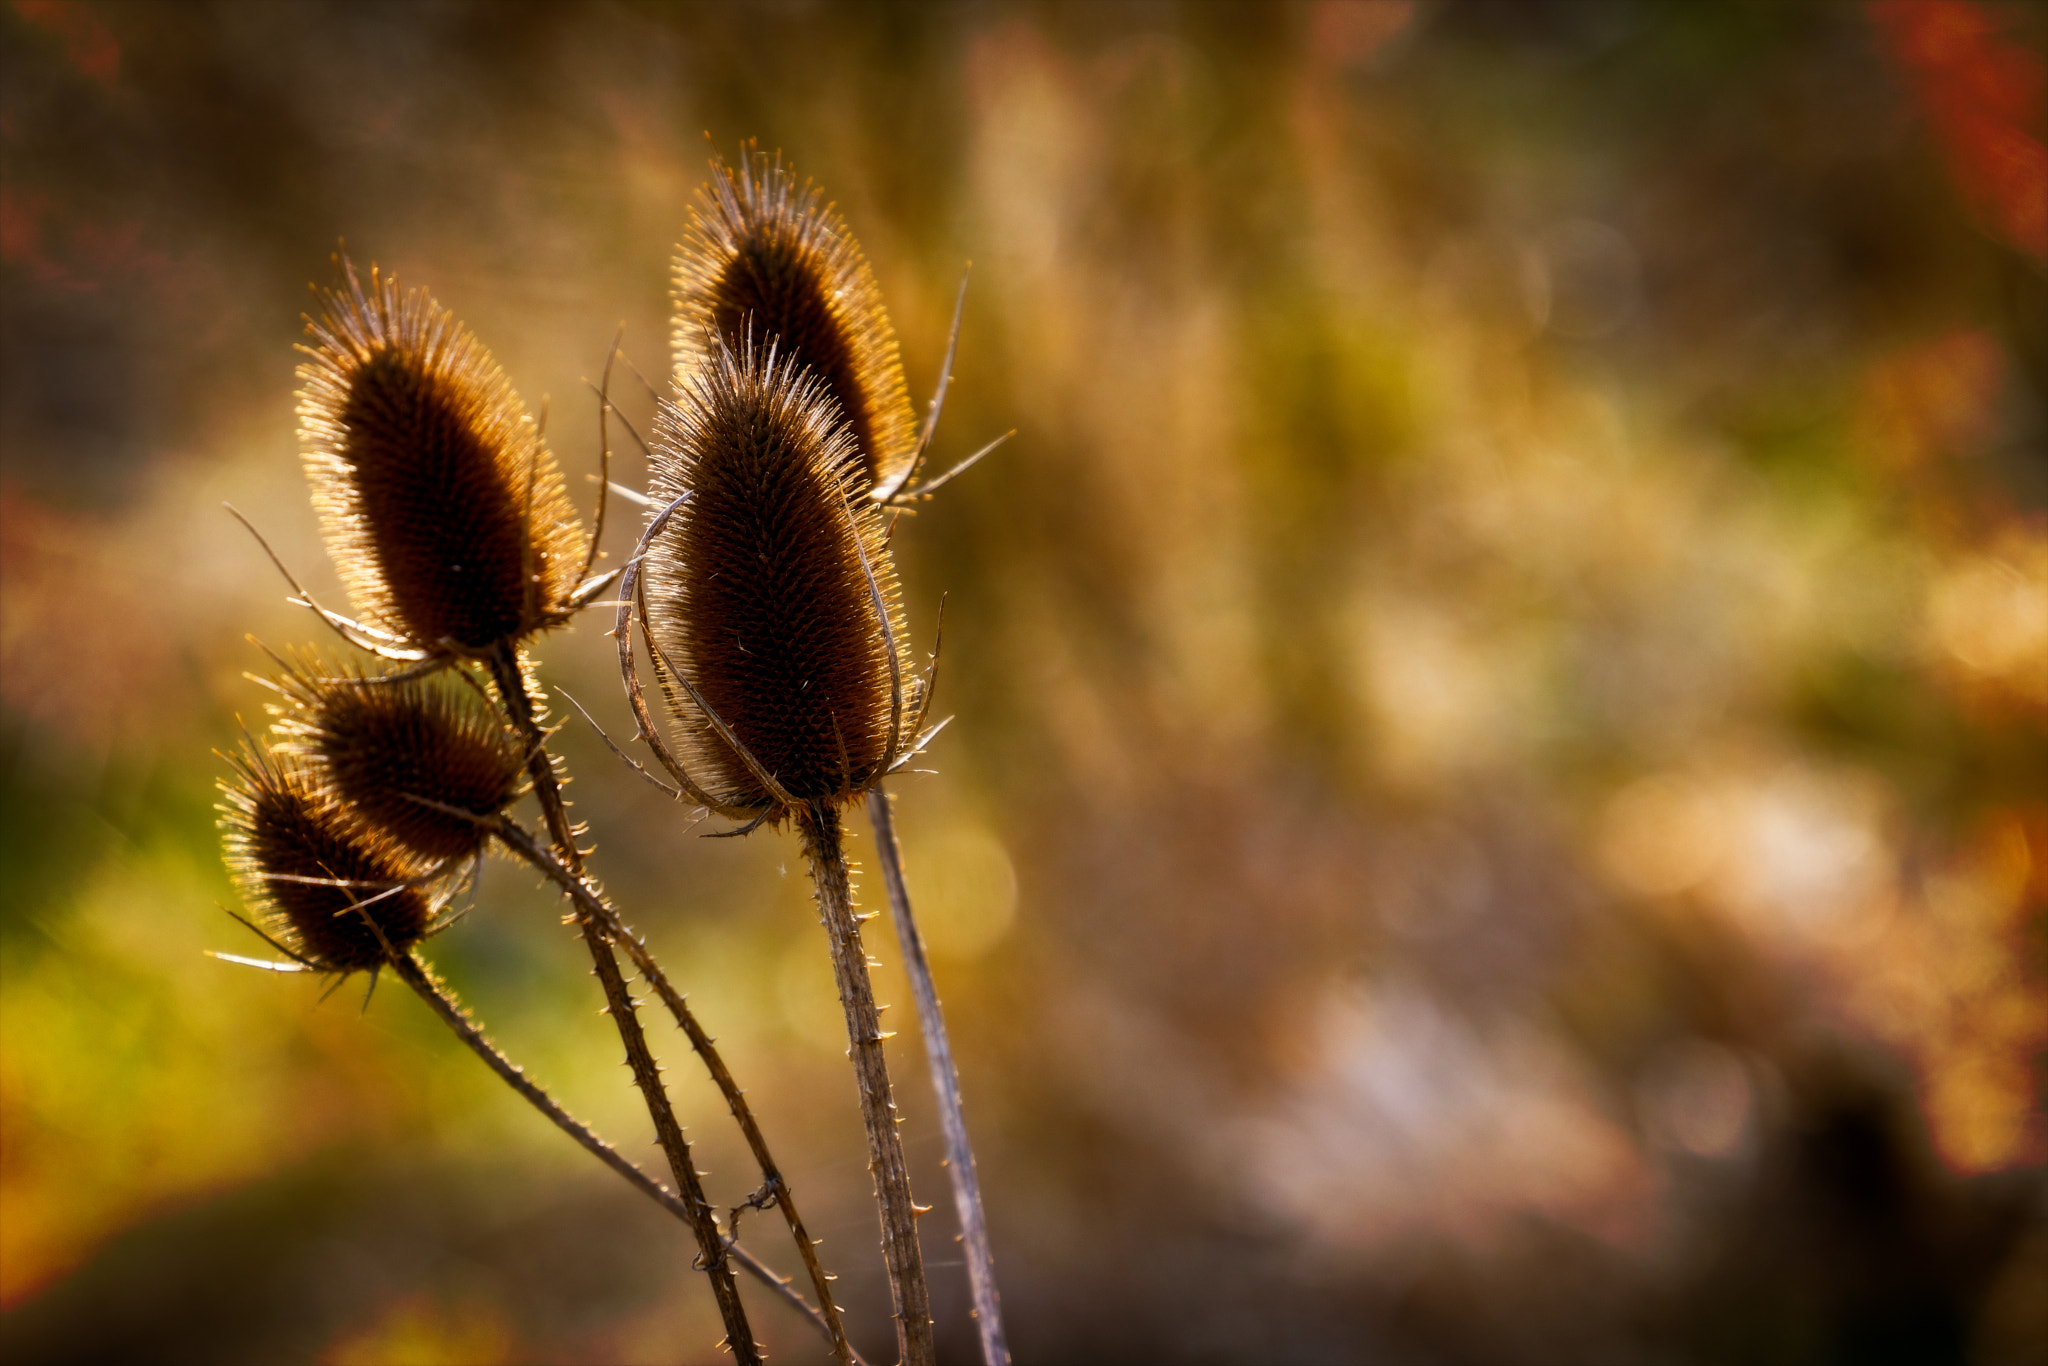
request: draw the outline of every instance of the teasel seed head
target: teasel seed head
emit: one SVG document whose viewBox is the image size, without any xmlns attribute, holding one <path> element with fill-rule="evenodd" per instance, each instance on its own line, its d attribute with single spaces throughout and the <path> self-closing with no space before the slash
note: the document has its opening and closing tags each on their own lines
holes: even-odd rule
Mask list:
<svg viewBox="0 0 2048 1366">
<path fill-rule="evenodd" d="M 896 339 L 872 272 L 841 216 L 808 181 L 800 187 L 779 158 L 766 165 L 750 143 L 742 148 L 737 172 L 715 158 L 710 182 L 699 191 L 690 229 L 680 245 L 674 271 L 676 380 L 679 388 L 714 362 L 720 344 L 740 351 L 749 332 L 760 344 L 775 343 L 780 356 L 817 374 L 851 430 L 853 453 L 864 469 L 863 491 L 898 480 L 916 457 L 917 431 Z"/>
<path fill-rule="evenodd" d="M 649 548 L 645 565 L 647 629 L 668 706 L 683 734 L 685 766 L 698 773 L 703 791 L 726 813 L 780 813 L 781 802 L 725 740 L 675 675 L 680 674 L 786 794 L 797 801 L 849 801 L 879 781 L 919 707 L 898 590 L 882 519 L 848 453 L 853 440 L 819 375 L 791 364 L 776 348 L 750 346 L 712 356 L 657 417 L 651 489 L 662 504 L 689 493 Z"/>
<path fill-rule="evenodd" d="M 477 339 L 423 291 L 406 292 L 372 268 L 368 291 L 347 263 L 345 287 L 323 295 L 324 316 L 309 320 L 298 409 L 304 461 L 325 540 L 357 611 L 367 624 L 424 653 L 476 653 L 560 623 L 569 616 L 588 547 L 557 467 L 505 376 Z"/>
<path fill-rule="evenodd" d="M 364 823 L 423 859 L 438 863 L 474 856 L 487 838 L 484 827 L 461 812 L 483 820 L 505 809 L 522 791 L 526 765 L 521 746 L 476 691 L 450 684 L 445 677 L 392 681 L 308 659 L 288 667 L 275 683 L 286 701 L 273 728 L 280 739 L 279 750 L 319 768 L 336 796 Z"/>
<path fill-rule="evenodd" d="M 307 966 L 336 974 L 375 968 L 385 960 L 384 940 L 401 953 L 433 931 L 436 907 L 428 893 L 413 882 L 420 870 L 401 850 L 352 817 L 309 767 L 291 755 L 267 754 L 251 746 L 234 759 L 236 774 L 221 785 L 226 800 L 220 809 L 227 865 L 260 931 Z"/>
</svg>

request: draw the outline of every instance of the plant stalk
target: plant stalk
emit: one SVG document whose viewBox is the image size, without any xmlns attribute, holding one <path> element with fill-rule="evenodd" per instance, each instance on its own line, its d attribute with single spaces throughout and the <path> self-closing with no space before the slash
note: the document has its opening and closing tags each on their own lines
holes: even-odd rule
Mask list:
<svg viewBox="0 0 2048 1366">
<path fill-rule="evenodd" d="M 956 1206 L 985 1366 L 1009 1366 L 1010 1360 L 993 1269 L 992 1251 L 974 1157 L 966 1127 L 958 1076 L 925 945 L 912 912 L 888 795 L 879 785 L 867 793 L 867 804 L 879 861 L 919 1019 L 946 1146 L 947 1166 Z"/>
<path fill-rule="evenodd" d="M 890 1284 L 901 1366 L 935 1366 L 935 1345 L 929 1298 L 915 1221 L 920 1210 L 913 1202 L 883 1050 L 884 1041 L 857 919 L 853 913 L 850 880 L 844 855 L 842 826 L 837 810 L 820 802 L 797 805 L 794 812 L 812 874 L 814 893 L 827 934 L 847 1025 L 882 1228 L 882 1248 Z"/>
<path fill-rule="evenodd" d="M 416 992 L 462 1041 L 516 1092 L 592 1154 L 685 1224 L 692 1224 L 691 1211 L 680 1198 L 635 1166 L 600 1136 L 568 1112 L 494 1045 L 415 951 L 391 956 L 387 961 L 396 975 Z M 782 1277 L 737 1244 L 727 1244 L 732 1258 L 804 1314 L 836 1349 L 845 1337 L 831 1324 Z M 856 1354 L 852 1359 L 854 1366 L 864 1366 Z"/>
<path fill-rule="evenodd" d="M 599 978 L 637 1086 L 641 1091 L 660 1143 L 688 1210 L 699 1247 L 699 1262 L 709 1280 L 727 1332 L 726 1343 L 741 1366 L 758 1366 L 763 1358 L 751 1332 L 726 1253 L 726 1244 L 691 1158 L 687 1142 L 661 1080 L 660 1069 L 650 1049 L 615 954 L 600 924 L 579 906 L 576 919 Z M 582 857 L 526 683 L 524 666 L 512 645 L 502 643 L 487 658 L 498 693 L 527 751 L 528 771 L 558 857 L 571 872 L 582 875 Z"/>
<path fill-rule="evenodd" d="M 625 951 L 639 972 L 659 996 L 700 1057 L 729 1106 L 784 1217 L 818 1298 L 818 1307 L 836 1358 L 845 1366 L 851 1366 L 856 1358 L 843 1330 L 830 1285 L 797 1210 L 792 1191 L 773 1158 L 745 1096 L 709 1036 L 639 936 L 619 919 L 616 910 L 586 877 L 575 876 L 512 818 L 501 815 L 491 828 L 501 842 L 557 884 L 583 912 L 598 920 L 608 936 Z"/>
</svg>

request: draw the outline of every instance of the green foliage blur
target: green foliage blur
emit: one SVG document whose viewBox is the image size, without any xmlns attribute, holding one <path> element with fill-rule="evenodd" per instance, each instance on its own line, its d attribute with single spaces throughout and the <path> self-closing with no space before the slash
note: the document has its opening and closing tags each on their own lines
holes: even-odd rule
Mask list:
<svg viewBox="0 0 2048 1366">
<path fill-rule="evenodd" d="M 960 273 L 974 262 L 937 468 L 1013 426 L 1016 440 L 897 525 L 895 551 L 921 643 L 946 602 L 934 772 L 898 780 L 900 824 L 961 1066 L 1019 1362 L 2033 1362 L 2048 1352 L 2048 383 L 2042 11 L 1991 0 L 1317 0 L 1313 3 L 270 3 L 10 0 L 0 17 L 0 1348 L 9 1361 L 714 1362 L 719 1326 L 683 1232 L 520 1104 L 401 990 L 259 973 L 205 956 L 266 952 L 236 923 L 211 809 L 226 750 L 265 724 L 262 652 L 322 634 L 220 503 L 246 513 L 315 594 L 339 601 L 298 472 L 292 346 L 338 249 L 436 293 L 514 377 L 587 507 L 599 450 L 594 379 L 617 331 L 638 374 L 665 382 L 667 263 L 709 159 L 755 137 L 835 199 L 875 266 L 921 403 L 935 382 Z M 864 1353 L 884 1361 L 890 1334 L 865 1159 L 828 963 L 793 840 L 768 830 L 727 842 L 632 776 L 558 699 L 571 797 L 598 844 L 593 866 L 720 1039 L 804 1205 Z M 430 955 L 514 1057 L 633 1156 L 657 1157 L 562 906 L 503 859 Z M 946 1361 L 977 1360 L 920 1049 L 890 933 L 870 925 L 912 1158 Z M 656 1030 L 715 1201 L 739 1204 L 754 1173 L 693 1057 Z M 542 677 L 628 736 L 603 609 L 539 643 Z M 826 1360 L 807 1328 L 749 1289 L 776 1360 Z M 616 565 L 640 521 L 615 499 L 603 542 Z M 654 393 L 617 379 L 620 408 L 645 433 Z M 614 427 L 615 478 L 638 483 L 642 456 Z M 767 1216 L 747 1216 L 749 1245 L 786 1266 Z"/>
</svg>

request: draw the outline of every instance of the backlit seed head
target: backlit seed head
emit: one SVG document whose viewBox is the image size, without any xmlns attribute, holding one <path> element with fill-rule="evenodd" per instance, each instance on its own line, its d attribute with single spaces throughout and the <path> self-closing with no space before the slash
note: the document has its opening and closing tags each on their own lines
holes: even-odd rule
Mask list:
<svg viewBox="0 0 2048 1366">
<path fill-rule="evenodd" d="M 458 812 L 489 818 L 518 797 L 526 768 L 521 747 L 477 694 L 441 678 L 386 682 L 308 660 L 277 680 L 286 703 L 274 728 L 282 741 L 279 751 L 297 756 L 322 769 L 332 790 L 363 822 L 429 862 L 473 856 L 486 840 L 483 827 Z"/>
<path fill-rule="evenodd" d="M 555 463 L 501 370 L 477 340 L 423 291 L 404 292 L 372 269 L 367 293 L 350 266 L 344 288 L 324 295 L 324 316 L 310 321 L 298 408 L 305 465 L 325 540 L 356 609 L 368 624 L 426 652 L 481 650 L 559 623 L 569 616 L 587 545 Z"/>
<path fill-rule="evenodd" d="M 872 272 L 841 217 L 807 181 L 801 188 L 779 159 L 765 165 L 751 144 L 742 148 L 738 172 L 714 159 L 711 181 L 701 189 L 674 270 L 676 378 L 679 388 L 712 362 L 720 340 L 730 350 L 742 350 L 749 332 L 761 344 L 776 343 L 779 355 L 817 373 L 851 430 L 853 454 L 864 467 L 863 491 L 898 477 L 915 457 L 917 432 L 896 340 Z"/>
<path fill-rule="evenodd" d="M 848 454 L 852 439 L 815 371 L 799 370 L 773 348 L 748 348 L 711 357 L 657 418 L 652 482 L 654 496 L 665 504 L 686 491 L 690 494 L 649 549 L 646 565 L 648 628 L 668 705 L 683 734 L 686 761 L 708 794 L 730 812 L 773 810 L 779 803 L 712 727 L 670 671 L 679 671 L 785 791 L 798 800 L 848 800 L 879 781 L 917 702 L 897 584 L 881 518 Z M 874 599 L 878 591 L 888 617 L 888 636 Z"/>
<path fill-rule="evenodd" d="M 227 866 L 258 926 L 280 946 L 315 969 L 340 973 L 376 968 L 386 957 L 378 932 L 401 953 L 427 935 L 433 926 L 434 904 L 419 886 L 403 885 L 419 871 L 403 852 L 353 819 L 325 789 L 314 772 L 293 757 L 246 750 L 235 759 L 236 775 L 223 783 L 222 821 Z"/>
</svg>

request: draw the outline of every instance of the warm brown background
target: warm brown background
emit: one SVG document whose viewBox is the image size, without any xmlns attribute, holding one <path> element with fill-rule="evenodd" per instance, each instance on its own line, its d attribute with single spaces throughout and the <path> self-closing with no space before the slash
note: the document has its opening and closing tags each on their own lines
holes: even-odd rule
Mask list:
<svg viewBox="0 0 2048 1366">
<path fill-rule="evenodd" d="M 1013 1337 L 1021 1362 L 2035 1362 L 2048 1339 L 2043 1100 L 2048 654 L 2040 10 L 1964 3 L 808 4 L 9 4 L 0 10 L 4 936 L 0 938 L 0 1348 L 11 1361 L 646 1362 L 714 1359 L 715 1320 L 680 1233 L 489 1079 L 407 996 L 233 969 L 202 951 L 261 951 L 230 919 L 210 806 L 237 715 L 260 725 L 259 652 L 319 634 L 219 505 L 233 500 L 317 588 L 333 591 L 296 464 L 291 344 L 336 245 L 433 290 L 496 350 L 578 480 L 595 458 L 594 376 L 615 329 L 650 378 L 664 371 L 666 263 L 709 152 L 758 136 L 836 198 L 876 265 L 920 397 L 929 393 L 961 264 L 976 264 L 941 460 L 1013 425 L 1019 438 L 897 532 L 915 628 L 949 595 L 938 775 L 902 781 L 902 823 L 964 1069 Z M 878 1361 L 888 1338 L 864 1163 L 823 948 L 789 837 L 706 842 L 576 725 L 563 736 L 602 875 L 688 988 L 752 1092 Z M 516 1055 L 635 1153 L 654 1156 L 578 947 L 527 875 L 500 861 L 433 955 Z M 951 1362 L 973 1350 L 907 997 L 880 932 L 897 1058 Z M 546 677 L 625 725 L 595 619 L 541 642 Z M 719 1198 L 742 1198 L 747 1167 L 692 1059 L 668 1050 Z M 787 1314 L 754 1296 L 779 1361 L 824 1359 Z"/>
</svg>

